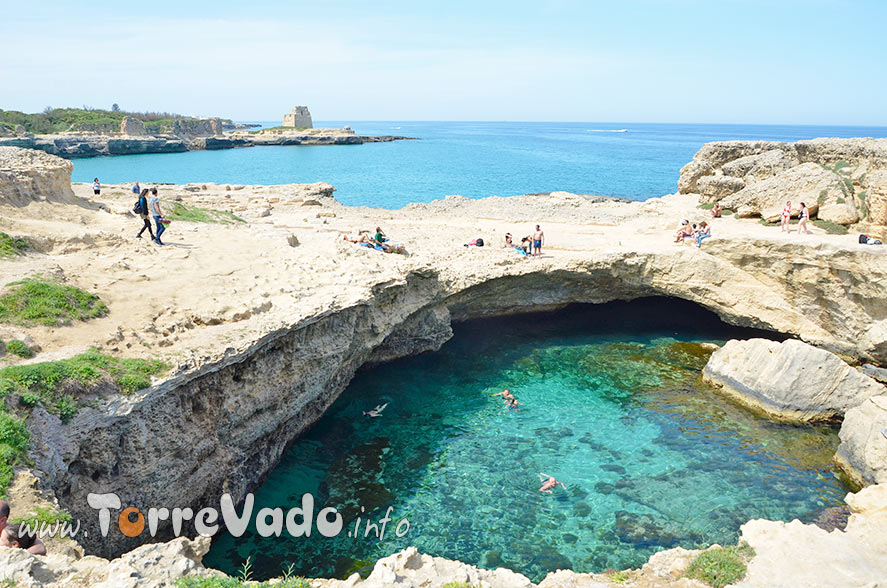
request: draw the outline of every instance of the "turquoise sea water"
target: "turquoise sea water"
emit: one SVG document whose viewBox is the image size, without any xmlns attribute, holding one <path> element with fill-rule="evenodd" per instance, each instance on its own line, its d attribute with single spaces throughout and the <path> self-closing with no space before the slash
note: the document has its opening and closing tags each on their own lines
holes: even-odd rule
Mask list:
<svg viewBox="0 0 887 588">
<path fill-rule="evenodd" d="M 470 197 L 501 196 L 562 190 L 643 200 L 675 191 L 680 169 L 706 141 L 748 139 L 792 141 L 824 136 L 833 137 L 871 136 L 887 138 L 887 127 L 852 127 L 620 123 L 352 122 L 326 121 L 315 125 L 337 127 L 349 124 L 360 134 L 418 136 L 421 140 L 346 146 L 257 147 L 231 150 L 107 157 L 74 160 L 73 181 L 90 182 L 97 176 L 103 183 L 150 182 L 184 183 L 201 181 L 236 184 L 273 184 L 327 181 L 337 188 L 336 197 L 344 204 L 399 208 L 410 202 L 425 202 L 454 193 Z"/>
<path fill-rule="evenodd" d="M 558 567 L 594 572 L 640 565 L 655 551 L 679 545 L 689 547 L 737 541 L 739 525 L 752 518 L 812 520 L 823 508 L 839 504 L 848 489 L 838 481 L 830 460 L 838 443 L 835 430 L 825 427 L 797 427 L 771 423 L 722 399 L 697 380 L 709 352 L 696 343 L 759 334 L 724 325 L 713 315 L 687 302 L 651 299 L 626 303 L 575 307 L 561 312 L 477 321 L 457 326 L 454 338 L 437 353 L 405 359 L 360 372 L 325 416 L 292 446 L 256 494 L 256 506 L 292 508 L 310 491 L 317 500 L 316 514 L 324 505 L 338 508 L 346 523 L 339 537 L 299 537 L 261 538 L 252 530 L 238 539 L 223 534 L 215 543 L 204 563 L 233 573 L 249 555 L 258 577 L 276 576 L 291 563 L 300 575 L 341 577 L 408 545 L 416 545 L 421 551 L 486 567 L 506 566 L 537 580 Z M 358 516 L 377 523 L 390 505 L 393 509 L 384 540 L 347 535 Z M 538 471 L 553 475 L 567 485 L 550 495 L 539 493 Z M 508 411 L 494 394 L 508 386 L 522 404 L 517 411 Z M 382 418 L 364 418 L 361 412 L 388 402 Z M 404 517 L 411 523 L 408 534 L 396 538 L 395 525 Z"/>
</svg>

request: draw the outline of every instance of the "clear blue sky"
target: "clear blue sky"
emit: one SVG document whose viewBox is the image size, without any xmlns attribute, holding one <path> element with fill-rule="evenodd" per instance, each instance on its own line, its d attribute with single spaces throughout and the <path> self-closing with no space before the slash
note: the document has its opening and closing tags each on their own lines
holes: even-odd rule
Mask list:
<svg viewBox="0 0 887 588">
<path fill-rule="evenodd" d="M 276 120 L 294 104 L 307 104 L 316 120 L 479 120 L 774 123 L 887 125 L 887 41 L 887 0 L 667 0 L 405 1 L 156 1 L 142 2 L 108 1 L 0 0 L 0 108 L 36 112 L 47 106 L 109 107 L 116 102 L 126 110 L 153 110 L 254 120 Z"/>
</svg>

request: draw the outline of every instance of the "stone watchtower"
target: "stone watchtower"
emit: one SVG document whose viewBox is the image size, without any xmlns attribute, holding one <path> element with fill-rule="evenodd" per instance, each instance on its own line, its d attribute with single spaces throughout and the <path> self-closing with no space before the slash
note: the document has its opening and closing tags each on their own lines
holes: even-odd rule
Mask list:
<svg viewBox="0 0 887 588">
<path fill-rule="evenodd" d="M 290 114 L 285 114 L 283 118 L 283 127 L 290 127 L 313 128 L 313 125 L 310 113 L 307 106 L 294 106 Z"/>
</svg>

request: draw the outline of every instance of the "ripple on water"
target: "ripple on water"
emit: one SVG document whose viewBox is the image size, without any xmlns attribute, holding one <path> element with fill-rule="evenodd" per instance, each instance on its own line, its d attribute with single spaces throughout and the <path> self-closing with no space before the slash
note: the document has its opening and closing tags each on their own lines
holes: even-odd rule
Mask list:
<svg viewBox="0 0 887 588">
<path fill-rule="evenodd" d="M 824 507 L 840 504 L 847 489 L 837 480 L 830 461 L 837 444 L 836 431 L 823 427 L 798 427 L 767 422 L 713 394 L 697 377 L 711 351 L 700 343 L 750 336 L 746 331 L 728 327 L 697 307 L 673 301 L 649 301 L 574 308 L 560 313 L 467 323 L 440 352 L 388 364 L 360 373 L 317 425 L 293 445 L 256 495 L 257 506 L 296 506 L 303 491 L 315 494 L 318 504 L 338 507 L 349 531 L 356 516 L 378 521 L 388 506 L 394 507 L 385 542 L 358 537 L 260 538 L 252 528 L 243 538 L 220 537 L 205 563 L 232 572 L 251 554 L 258 576 L 275 576 L 292 562 L 301 575 L 337 577 L 369 569 L 367 563 L 412 544 L 427 553 L 488 567 L 506 566 L 538 580 L 551 570 L 565 567 L 587 572 L 638 566 L 656 551 L 678 545 L 689 547 L 736 541 L 739 525 L 752 518 L 813 520 Z M 556 476 L 568 486 L 548 496 L 538 492 L 540 471 Z M 523 405 L 516 411 L 507 411 L 494 393 L 510 387 Z M 368 419 L 360 414 L 384 398 L 389 404 L 382 418 Z M 392 527 L 405 516 L 411 524 L 408 536 L 396 539 Z"/>
</svg>

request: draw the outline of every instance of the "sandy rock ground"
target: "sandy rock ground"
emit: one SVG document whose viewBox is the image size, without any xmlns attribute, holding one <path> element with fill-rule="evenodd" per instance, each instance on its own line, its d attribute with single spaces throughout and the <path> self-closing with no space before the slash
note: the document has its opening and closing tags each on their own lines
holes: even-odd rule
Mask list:
<svg viewBox="0 0 887 588">
<path fill-rule="evenodd" d="M 0 338 L 26 337 L 43 351 L 29 361 L 56 359 L 93 347 L 124 356 L 160 357 L 183 365 L 253 340 L 276 327 L 359 299 L 369 286 L 383 279 L 395 280 L 411 269 L 435 265 L 461 274 L 489 264 L 547 264 L 606 250 L 662 251 L 678 247 L 672 237 L 680 219 L 710 220 L 708 212 L 697 208 L 696 195 L 673 195 L 644 202 L 603 201 L 599 198 L 564 193 L 472 200 L 456 196 L 394 210 L 343 206 L 323 193 L 322 185 L 232 186 L 209 184 L 159 185 L 160 205 L 168 212 L 175 203 L 232 212 L 246 223 L 216 224 L 174 221 L 163 236 L 166 247 L 154 245 L 147 234 L 136 239 L 142 221 L 130 212 L 135 199 L 128 186 L 104 186 L 101 196 L 93 196 L 91 184 L 73 184 L 74 193 L 85 199 L 82 205 L 36 202 L 23 207 L 2 207 L 0 231 L 34 241 L 37 253 L 0 260 L 0 285 L 31 275 L 52 277 L 99 295 L 111 311 L 105 318 L 59 327 L 0 328 Z M 853 235 L 833 236 L 811 227 L 811 235 L 786 234 L 753 221 L 726 217 L 713 220 L 713 236 L 703 246 L 719 239 L 770 239 L 776 242 L 827 243 L 857 247 Z M 409 256 L 382 253 L 345 242 L 342 235 L 357 236 L 359 231 L 373 232 L 377 226 L 409 252 Z M 528 259 L 501 247 L 507 231 L 517 239 L 530 234 L 538 222 L 547 238 L 541 258 Z M 481 236 L 488 246 L 468 249 L 462 245 Z M 5 355 L 0 366 L 17 361 Z"/>
</svg>

